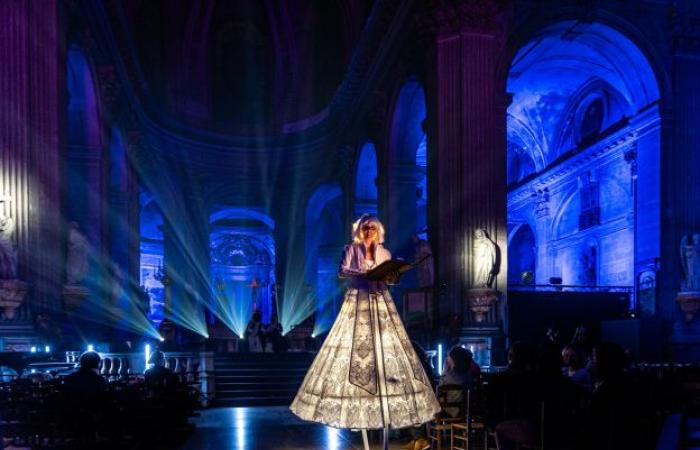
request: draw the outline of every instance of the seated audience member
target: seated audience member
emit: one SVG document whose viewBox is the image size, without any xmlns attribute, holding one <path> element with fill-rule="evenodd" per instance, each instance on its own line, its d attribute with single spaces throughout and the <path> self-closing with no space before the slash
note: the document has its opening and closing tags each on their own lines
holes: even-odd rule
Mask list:
<svg viewBox="0 0 700 450">
<path fill-rule="evenodd" d="M 165 354 L 161 351 L 156 351 L 150 356 L 149 363 L 153 366 L 144 372 L 146 385 L 149 389 L 158 391 L 167 390 L 171 390 L 177 387 L 180 383 L 176 374 L 171 370 L 165 366 Z"/>
<path fill-rule="evenodd" d="M 438 386 L 451 385 L 461 385 L 467 388 L 472 387 L 476 380 L 471 370 L 472 364 L 472 353 L 458 345 L 450 350 L 445 362 L 445 369 Z M 460 393 L 455 391 L 447 394 L 446 402 L 457 402 L 462 399 Z M 446 408 L 445 412 L 451 416 L 456 416 L 459 411 L 455 408 Z"/>
<path fill-rule="evenodd" d="M 531 364 L 530 357 L 530 353 L 527 347 L 520 342 L 515 341 L 509 349 L 507 355 L 507 363 L 508 363 L 506 372 L 511 373 L 523 373 L 529 370 Z"/>
<path fill-rule="evenodd" d="M 107 388 L 107 383 L 104 378 L 100 375 L 98 370 L 101 358 L 97 352 L 89 351 L 82 354 L 79 360 L 79 366 L 78 370 L 65 377 L 64 384 L 67 392 L 76 400 L 86 400 L 93 401 L 106 392 Z"/>
<path fill-rule="evenodd" d="M 575 412 L 579 405 L 583 391 L 561 373 L 561 359 L 556 351 L 549 349 L 544 351 L 538 360 L 537 370 L 533 372 L 512 373 L 499 383 L 497 380 L 493 390 L 502 390 L 500 399 L 504 403 L 501 420 L 495 427 L 496 444 L 499 450 L 512 450 L 521 445 L 537 445 L 540 438 L 539 434 L 542 424 L 542 405 L 545 404 L 546 417 L 545 422 L 549 442 L 555 445 L 562 439 L 571 438 L 577 425 L 574 421 Z"/>
<path fill-rule="evenodd" d="M 615 448 L 641 448 L 635 440 L 641 438 L 640 427 L 640 421 L 647 407 L 643 401 L 634 379 L 625 371 L 627 360 L 623 349 L 615 344 L 605 343 L 594 347 L 592 361 L 593 389 L 590 401 L 589 422 L 590 432 L 590 448 L 606 448 L 611 444 Z"/>
<path fill-rule="evenodd" d="M 590 391 L 592 387 L 592 380 L 585 356 L 583 350 L 579 347 L 570 344 L 564 347 L 562 351 L 562 359 L 564 363 L 562 370 L 563 375 L 585 390 Z"/>
</svg>

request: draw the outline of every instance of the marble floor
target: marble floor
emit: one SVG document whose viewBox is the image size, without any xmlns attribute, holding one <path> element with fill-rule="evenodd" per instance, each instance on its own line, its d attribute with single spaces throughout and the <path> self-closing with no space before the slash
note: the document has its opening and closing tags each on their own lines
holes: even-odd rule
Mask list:
<svg viewBox="0 0 700 450">
<path fill-rule="evenodd" d="M 287 407 L 246 407 L 240 408 L 228 407 L 203 410 L 197 418 L 191 419 L 197 428 L 181 448 L 189 450 L 294 450 L 300 449 L 309 450 L 359 450 L 363 449 L 361 433 L 335 429 L 318 424 L 301 421 L 292 414 Z M 377 450 L 382 448 L 381 433 L 375 432 L 370 434 L 370 447 Z M 390 450 L 397 450 L 410 439 L 395 437 L 390 440 Z"/>
</svg>

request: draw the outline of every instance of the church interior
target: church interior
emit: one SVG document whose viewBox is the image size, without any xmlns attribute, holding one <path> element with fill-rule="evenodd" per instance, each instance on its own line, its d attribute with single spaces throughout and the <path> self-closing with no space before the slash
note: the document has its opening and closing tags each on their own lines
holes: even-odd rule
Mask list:
<svg viewBox="0 0 700 450">
<path fill-rule="evenodd" d="M 700 138 L 700 3 L 694 0 L 4 0 L 0 2 L 0 430 L 2 448 L 63 449 L 410 449 L 583 450 L 700 448 Z M 372 415 L 372 407 L 340 406 L 338 421 L 331 420 L 325 371 L 354 385 L 337 395 L 351 399 L 361 391 L 353 377 L 374 379 L 381 419 L 376 426 L 341 427 L 347 417 Z M 421 373 L 440 408 L 428 421 L 394 428 L 393 383 L 410 400 L 401 408 L 420 410 L 416 381 Z M 366 277 L 385 250 L 394 270 L 378 282 Z M 297 412 L 304 384 L 318 401 L 309 420 Z M 363 275 L 345 274 L 348 251 L 359 248 Z M 368 305 L 372 344 L 364 347 L 362 305 Z M 399 373 L 415 371 L 415 379 L 388 376 L 395 364 Z"/>
</svg>

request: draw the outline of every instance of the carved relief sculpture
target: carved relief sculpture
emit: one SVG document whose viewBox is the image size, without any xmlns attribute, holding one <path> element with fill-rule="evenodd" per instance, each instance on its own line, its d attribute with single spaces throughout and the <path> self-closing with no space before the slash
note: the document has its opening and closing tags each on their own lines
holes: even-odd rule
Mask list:
<svg viewBox="0 0 700 450">
<path fill-rule="evenodd" d="M 681 261 L 685 279 L 681 283 L 681 288 L 676 298 L 677 301 L 686 321 L 689 322 L 693 320 L 696 314 L 700 309 L 700 234 L 694 234 L 691 236 L 686 235 L 682 238 L 680 248 Z"/>
<path fill-rule="evenodd" d="M 0 196 L 0 303 L 3 318 L 10 320 L 14 319 L 17 309 L 21 306 L 26 293 L 27 287 L 26 283 L 17 279 L 17 251 L 13 239 L 15 228 L 15 222 L 10 215 L 8 206 L 11 200 L 10 196 Z"/>
<path fill-rule="evenodd" d="M 700 291 L 700 234 L 694 234 L 691 236 L 684 236 L 681 241 L 680 252 L 685 279 L 681 284 L 681 292 L 691 292 Z"/>
<path fill-rule="evenodd" d="M 17 276 L 17 255 L 16 248 L 13 241 L 13 236 L 15 228 L 15 223 L 11 216 L 4 210 L 10 209 L 5 206 L 9 204 L 10 197 L 0 196 L 0 205 L 3 206 L 0 210 L 0 279 L 15 279 Z"/>
</svg>

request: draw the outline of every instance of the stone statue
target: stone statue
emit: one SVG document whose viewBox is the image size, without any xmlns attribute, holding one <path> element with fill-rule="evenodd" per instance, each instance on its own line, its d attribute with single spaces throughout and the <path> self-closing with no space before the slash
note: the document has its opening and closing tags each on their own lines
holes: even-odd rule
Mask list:
<svg viewBox="0 0 700 450">
<path fill-rule="evenodd" d="M 88 255 L 90 245 L 88 241 L 81 231 L 77 222 L 71 222 L 68 234 L 68 246 L 66 266 L 66 282 L 70 285 L 76 285 L 81 283 L 85 278 L 89 270 Z"/>
<path fill-rule="evenodd" d="M 683 270 L 684 270 L 685 278 L 681 285 L 681 292 L 695 292 L 700 291 L 700 234 L 694 234 L 691 236 L 684 236 L 681 241 L 680 252 Z"/>
<path fill-rule="evenodd" d="M 16 248 L 13 241 L 13 236 L 15 228 L 15 223 L 11 216 L 5 214 L 3 210 L 5 208 L 0 208 L 0 279 L 15 279 L 17 276 L 17 255 Z M 9 197 L 0 197 L 0 204 L 9 202 Z"/>
<path fill-rule="evenodd" d="M 486 230 L 482 229 L 477 229 L 474 234 L 473 253 L 473 265 L 474 269 L 473 288 L 491 288 L 500 268 L 500 264 L 497 245 L 489 236 Z"/>
<path fill-rule="evenodd" d="M 428 241 L 422 239 L 416 235 L 412 235 L 412 239 L 415 245 L 415 260 L 420 262 L 417 267 L 418 286 L 422 288 L 432 287 L 434 283 L 434 260 L 431 247 Z"/>
</svg>

